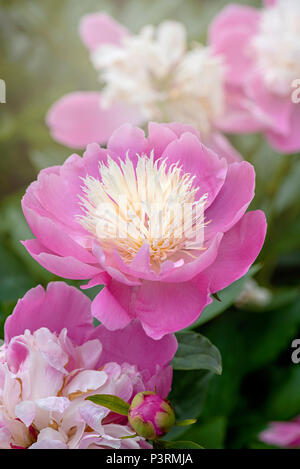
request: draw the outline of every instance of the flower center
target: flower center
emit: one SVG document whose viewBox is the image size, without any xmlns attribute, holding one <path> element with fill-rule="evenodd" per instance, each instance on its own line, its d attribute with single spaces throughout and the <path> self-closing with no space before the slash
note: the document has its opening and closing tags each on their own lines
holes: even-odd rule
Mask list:
<svg viewBox="0 0 300 469">
<path fill-rule="evenodd" d="M 175 261 L 180 259 L 185 254 L 193 257 L 198 251 L 203 250 L 204 224 L 204 208 L 208 194 L 196 199 L 197 188 L 193 187 L 194 177 L 187 173 L 183 173 L 178 163 L 168 166 L 166 160 L 154 160 L 153 153 L 149 156 L 143 155 L 138 157 L 136 168 L 128 157 L 118 163 L 108 157 L 107 165 L 100 163 L 99 168 L 100 176 L 99 180 L 88 175 L 84 180 L 83 190 L 85 194 L 81 199 L 81 204 L 84 214 L 78 217 L 79 221 L 87 231 L 93 235 L 106 253 L 112 253 L 115 249 L 125 262 L 130 263 L 139 250 L 144 244 L 148 244 L 152 268 L 159 268 L 160 263 L 171 257 Z"/>
<path fill-rule="evenodd" d="M 275 6 L 267 7 L 262 14 L 259 31 L 254 40 L 253 45 L 258 57 L 258 63 L 263 75 L 266 86 L 273 92 L 284 97 L 291 92 L 292 84 L 295 79 L 300 78 L 300 4 L 299 0 L 279 0 Z"/>
<path fill-rule="evenodd" d="M 209 134 L 213 122 L 223 115 L 224 109 L 224 92 L 223 88 L 224 72 L 221 58 L 212 56 L 210 49 L 197 44 L 193 49 L 187 51 L 186 34 L 184 27 L 178 22 L 165 21 L 156 28 L 149 26 L 144 27 L 138 35 L 125 38 L 120 46 L 112 45 L 102 45 L 92 54 L 92 60 L 95 66 L 100 72 L 100 79 L 104 83 L 103 98 L 104 105 L 110 106 L 114 101 L 119 100 L 138 106 L 142 111 L 146 120 L 153 120 L 163 122 L 175 121 L 193 125 L 200 131 L 203 139 Z"/>
</svg>

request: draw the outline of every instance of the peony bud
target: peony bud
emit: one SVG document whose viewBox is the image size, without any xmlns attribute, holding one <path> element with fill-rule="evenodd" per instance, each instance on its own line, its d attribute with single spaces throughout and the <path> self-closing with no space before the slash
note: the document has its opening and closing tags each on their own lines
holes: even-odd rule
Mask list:
<svg viewBox="0 0 300 469">
<path fill-rule="evenodd" d="M 175 416 L 173 408 L 167 399 L 163 399 L 157 394 L 150 391 L 137 393 L 131 404 L 128 415 L 129 423 L 139 436 L 141 436 L 147 439 L 154 440 L 168 433 L 175 423 Z"/>
</svg>

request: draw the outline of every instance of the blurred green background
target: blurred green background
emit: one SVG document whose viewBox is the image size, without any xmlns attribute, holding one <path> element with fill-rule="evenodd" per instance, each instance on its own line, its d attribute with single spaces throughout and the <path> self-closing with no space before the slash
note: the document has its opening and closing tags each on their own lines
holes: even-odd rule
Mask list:
<svg viewBox="0 0 300 469">
<path fill-rule="evenodd" d="M 256 197 L 250 208 L 261 208 L 266 212 L 269 226 L 266 243 L 258 261 L 259 267 L 250 271 L 260 285 L 271 291 L 271 300 L 262 307 L 251 303 L 235 305 L 247 279 L 240 280 L 220 294 L 221 302 L 216 301 L 204 311 L 196 330 L 207 336 L 220 350 L 223 360 L 223 375 L 215 376 L 202 370 L 175 371 L 172 398 L 179 418 L 198 417 L 198 423 L 189 429 L 177 428 L 170 437 L 195 441 L 208 448 L 247 448 L 264 447 L 257 439 L 257 434 L 270 420 L 291 418 L 300 413 L 300 367 L 291 363 L 291 341 L 300 336 L 300 155 L 280 155 L 269 148 L 261 135 L 231 137 L 232 141 L 246 159 L 255 165 L 257 176 Z M 77 28 L 81 16 L 86 13 L 105 10 L 136 33 L 146 23 L 157 23 L 168 18 L 182 21 L 186 25 L 190 40 L 205 41 L 207 26 L 216 13 L 229 2 L 222 0 L 78 0 L 0 0 L 0 78 L 5 80 L 7 88 L 7 104 L 0 104 L 0 307 L 1 337 L 5 318 L 12 310 L 17 300 L 30 288 L 40 283 L 45 285 L 55 278 L 32 260 L 18 240 L 31 237 L 20 207 L 20 200 L 28 184 L 34 179 L 41 168 L 63 162 L 72 151 L 52 141 L 44 122 L 46 113 L 52 103 L 66 93 L 79 90 L 97 90 L 99 86 L 96 73 L 90 63 L 89 56 L 78 35 Z M 238 2 L 258 7 L 261 1 L 250 1 Z"/>
</svg>

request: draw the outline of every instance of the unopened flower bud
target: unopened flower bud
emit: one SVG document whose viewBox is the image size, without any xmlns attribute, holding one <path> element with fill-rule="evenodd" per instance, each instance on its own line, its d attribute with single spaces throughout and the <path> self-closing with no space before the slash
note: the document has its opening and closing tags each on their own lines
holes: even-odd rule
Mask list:
<svg viewBox="0 0 300 469">
<path fill-rule="evenodd" d="M 136 432 L 139 435 L 147 439 L 154 440 L 168 433 L 175 423 L 175 416 L 173 408 L 167 399 L 164 399 L 154 392 L 147 391 L 138 393 L 134 398 L 129 409 L 129 423 Z"/>
</svg>

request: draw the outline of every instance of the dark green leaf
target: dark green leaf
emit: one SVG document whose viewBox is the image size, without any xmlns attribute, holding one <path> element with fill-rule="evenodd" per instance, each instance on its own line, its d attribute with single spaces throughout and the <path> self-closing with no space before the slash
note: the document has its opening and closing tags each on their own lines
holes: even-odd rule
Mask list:
<svg viewBox="0 0 300 469">
<path fill-rule="evenodd" d="M 198 370 L 202 369 L 211 371 L 218 374 L 222 374 L 222 367 L 221 356 L 217 348 L 205 337 L 198 333 L 190 331 L 183 331 L 176 334 L 178 342 L 178 350 L 172 362 L 173 368 L 179 370 Z"/>
</svg>

